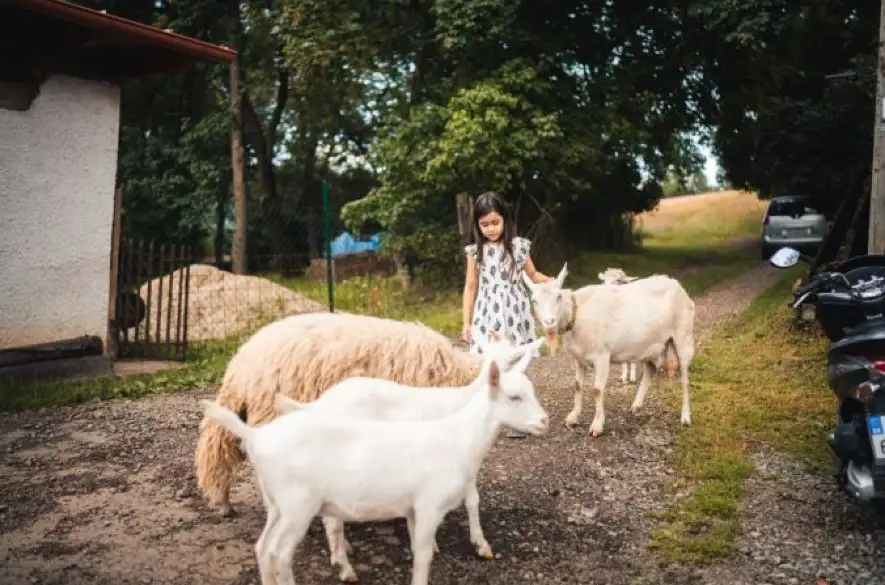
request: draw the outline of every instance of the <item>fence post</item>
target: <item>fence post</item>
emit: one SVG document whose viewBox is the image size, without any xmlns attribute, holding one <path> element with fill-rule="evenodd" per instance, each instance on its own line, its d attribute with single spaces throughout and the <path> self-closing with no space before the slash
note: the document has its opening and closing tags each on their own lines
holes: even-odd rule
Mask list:
<svg viewBox="0 0 885 585">
<path fill-rule="evenodd" d="M 329 182 L 324 180 L 322 184 L 322 193 L 324 224 L 325 256 L 325 261 L 329 306 L 329 310 L 334 313 L 334 285 L 333 270 L 331 252 L 331 214 L 329 196 Z"/>
</svg>

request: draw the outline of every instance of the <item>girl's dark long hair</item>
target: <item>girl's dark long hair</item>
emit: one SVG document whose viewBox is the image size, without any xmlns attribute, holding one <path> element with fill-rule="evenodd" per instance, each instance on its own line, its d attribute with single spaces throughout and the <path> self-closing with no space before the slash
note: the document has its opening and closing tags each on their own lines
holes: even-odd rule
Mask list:
<svg viewBox="0 0 885 585">
<path fill-rule="evenodd" d="M 481 263 L 484 257 L 483 248 L 486 241 L 479 227 L 479 222 L 482 217 L 493 211 L 499 214 L 503 219 L 504 227 L 501 241 L 504 245 L 505 253 L 510 259 L 510 269 L 516 266 L 512 248 L 512 240 L 516 235 L 515 224 L 509 206 L 499 193 L 493 191 L 489 191 L 481 194 L 475 199 L 472 216 L 473 240 L 477 247 L 477 264 Z"/>
</svg>

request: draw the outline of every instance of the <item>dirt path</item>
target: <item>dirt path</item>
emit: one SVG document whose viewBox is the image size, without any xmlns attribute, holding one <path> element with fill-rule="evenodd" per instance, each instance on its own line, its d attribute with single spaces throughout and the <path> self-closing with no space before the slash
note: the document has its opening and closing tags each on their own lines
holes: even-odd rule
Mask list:
<svg viewBox="0 0 885 585">
<path fill-rule="evenodd" d="M 239 483 L 231 497 L 241 516 L 222 520 L 208 510 L 197 495 L 193 470 L 193 452 L 200 415 L 195 401 L 211 392 L 197 391 L 136 401 L 122 400 L 4 416 L 0 422 L 0 558 L 2 583 L 64 584 L 258 584 L 253 548 L 265 518 L 251 477 Z M 432 565 L 432 584 L 511 584 L 516 582 L 627 585 L 662 583 L 734 583 L 715 571 L 687 568 L 661 569 L 646 548 L 649 511 L 662 506 L 661 484 L 670 472 L 665 459 L 671 452 L 679 413 L 662 412 L 658 399 L 661 391 L 677 391 L 665 383 L 652 385 L 645 412 L 635 417 L 628 412 L 634 389 L 612 393 L 607 403 L 606 435 L 595 440 L 582 429 L 570 431 L 561 424 L 572 405 L 572 369 L 562 357 L 536 361 L 530 372 L 556 425 L 548 436 L 539 439 L 499 440 L 483 468 L 480 479 L 481 509 L 485 533 L 498 557 L 494 562 L 476 559 L 468 542 L 464 509 L 451 513 L 437 534 L 441 551 Z M 767 532 L 728 564 L 729 572 L 753 584 L 790 582 L 759 576 L 780 554 L 784 577 L 804 584 L 816 568 L 800 565 L 798 552 L 807 539 L 821 537 L 820 548 L 849 562 L 868 562 L 873 538 L 835 503 L 842 501 L 820 481 L 792 473 L 786 495 L 774 485 L 751 490 L 751 505 L 796 507 L 806 511 L 805 524 L 785 527 L 794 544 Z M 407 584 L 410 573 L 404 522 L 347 526 L 355 550 L 352 559 L 363 583 Z M 738 310 L 775 279 L 774 270 L 762 266 L 697 298 L 697 334 L 704 340 L 714 324 Z M 295 558 L 298 583 L 336 583 L 317 520 Z M 805 529 L 809 522 L 841 522 L 839 539 Z M 836 554 L 832 547 L 857 530 L 856 544 Z M 758 512 L 748 523 L 763 530 L 771 519 Z M 800 491 L 806 499 L 800 505 L 787 498 Z M 582 417 L 587 424 L 592 417 L 592 406 Z M 761 545 L 767 556 L 757 561 Z"/>
</svg>

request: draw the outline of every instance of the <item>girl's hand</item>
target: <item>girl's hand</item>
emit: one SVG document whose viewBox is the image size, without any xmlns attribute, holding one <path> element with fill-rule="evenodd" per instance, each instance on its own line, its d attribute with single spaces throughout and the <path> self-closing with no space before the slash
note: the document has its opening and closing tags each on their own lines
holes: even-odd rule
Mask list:
<svg viewBox="0 0 885 585">
<path fill-rule="evenodd" d="M 464 324 L 462 328 L 461 335 L 461 340 L 466 343 L 470 343 L 470 324 Z"/>
</svg>

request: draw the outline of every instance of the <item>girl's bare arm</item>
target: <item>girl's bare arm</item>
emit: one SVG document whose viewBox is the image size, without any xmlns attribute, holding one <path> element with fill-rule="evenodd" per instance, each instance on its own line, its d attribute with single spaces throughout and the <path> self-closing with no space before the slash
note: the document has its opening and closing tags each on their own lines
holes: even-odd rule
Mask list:
<svg viewBox="0 0 885 585">
<path fill-rule="evenodd" d="M 465 282 L 463 294 L 462 309 L 463 325 L 467 326 L 471 323 L 472 315 L 477 288 L 478 279 L 477 274 L 478 272 L 476 262 L 472 256 L 468 256 L 465 278 Z"/>
<path fill-rule="evenodd" d="M 524 269 L 526 273 L 532 281 L 537 284 L 538 283 L 547 282 L 553 279 L 552 278 L 542 273 L 536 269 L 530 256 L 527 256 L 524 265 Z"/>
</svg>

